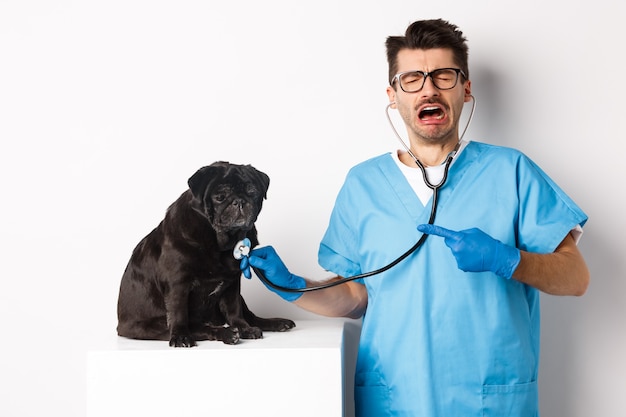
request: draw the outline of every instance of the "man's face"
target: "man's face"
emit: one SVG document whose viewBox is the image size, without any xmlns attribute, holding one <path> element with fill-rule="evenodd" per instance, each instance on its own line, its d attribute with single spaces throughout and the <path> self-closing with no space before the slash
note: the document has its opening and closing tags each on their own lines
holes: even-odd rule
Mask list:
<svg viewBox="0 0 626 417">
<path fill-rule="evenodd" d="M 464 102 L 470 101 L 471 83 L 459 75 L 458 82 L 454 88 L 447 90 L 441 90 L 435 87 L 431 78 L 427 77 L 423 87 L 419 92 L 407 93 L 402 90 L 396 81 L 394 88 L 388 87 L 387 91 L 390 101 L 394 102 L 406 126 L 411 143 L 424 144 L 437 144 L 456 143 L 458 139 L 458 124 Z M 442 68 L 459 68 L 454 62 L 452 51 L 448 49 L 402 49 L 398 55 L 398 72 L 417 70 L 429 72 Z"/>
</svg>

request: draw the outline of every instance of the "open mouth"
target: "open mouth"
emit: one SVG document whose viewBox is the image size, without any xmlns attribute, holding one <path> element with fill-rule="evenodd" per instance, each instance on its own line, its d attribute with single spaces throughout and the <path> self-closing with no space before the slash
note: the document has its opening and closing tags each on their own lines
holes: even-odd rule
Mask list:
<svg viewBox="0 0 626 417">
<path fill-rule="evenodd" d="M 418 116 L 421 121 L 434 121 L 441 120 L 445 117 L 445 113 L 443 109 L 440 105 L 434 104 L 429 104 L 422 107 L 419 111 Z"/>
</svg>

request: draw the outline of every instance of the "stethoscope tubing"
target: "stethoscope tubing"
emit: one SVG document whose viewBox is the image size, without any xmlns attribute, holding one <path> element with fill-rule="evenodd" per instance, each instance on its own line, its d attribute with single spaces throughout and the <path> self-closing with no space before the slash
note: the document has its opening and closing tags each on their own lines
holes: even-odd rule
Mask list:
<svg viewBox="0 0 626 417">
<path fill-rule="evenodd" d="M 278 285 L 267 279 L 262 270 L 252 267 L 252 268 L 261 281 L 272 288 L 283 292 L 296 293 L 302 293 L 320 290 L 330 288 L 351 281 L 366 278 L 383 273 L 397 265 L 413 253 L 422 246 L 428 236 L 427 234 L 423 234 L 420 238 L 410 249 L 388 264 L 378 269 L 368 272 L 348 277 L 343 277 L 339 280 L 327 282 L 328 283 L 302 288 L 289 288 Z M 449 168 L 454 156 L 452 153 L 448 157 L 445 163 L 444 175 L 440 183 L 434 185 L 427 181 L 427 185 L 433 190 L 433 195 L 430 216 L 427 224 L 433 224 L 435 219 L 437 209 L 439 190 L 446 182 Z M 423 166 L 419 164 L 424 173 L 426 179 L 426 175 Z"/>
</svg>

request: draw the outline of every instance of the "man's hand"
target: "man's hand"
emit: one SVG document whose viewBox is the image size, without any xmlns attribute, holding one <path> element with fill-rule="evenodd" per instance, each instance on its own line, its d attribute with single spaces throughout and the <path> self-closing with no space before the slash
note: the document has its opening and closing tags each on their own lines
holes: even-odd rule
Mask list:
<svg viewBox="0 0 626 417">
<path fill-rule="evenodd" d="M 306 287 L 306 281 L 301 277 L 291 274 L 278 255 L 273 247 L 269 246 L 256 249 L 251 252 L 247 263 L 251 266 L 263 272 L 266 278 L 274 284 L 285 288 L 300 289 Z M 267 288 L 274 292 L 287 301 L 293 302 L 299 298 L 304 293 L 300 292 L 288 292 L 282 291 L 271 286 L 264 282 Z"/>
<path fill-rule="evenodd" d="M 422 224 L 416 228 L 426 234 L 444 237 L 444 242 L 451 250 L 457 262 L 459 269 L 468 272 L 477 272 L 490 271 L 502 277 L 510 279 L 518 265 L 521 257 L 519 249 L 507 245 L 493 238 L 478 228 L 467 229 L 457 232 L 434 225 Z"/>
</svg>

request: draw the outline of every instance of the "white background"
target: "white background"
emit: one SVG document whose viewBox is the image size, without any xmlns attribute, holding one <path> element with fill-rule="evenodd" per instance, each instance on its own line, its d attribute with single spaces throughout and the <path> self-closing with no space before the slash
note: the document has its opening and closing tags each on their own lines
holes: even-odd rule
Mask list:
<svg viewBox="0 0 626 417">
<path fill-rule="evenodd" d="M 469 39 L 471 80 L 479 106 L 466 138 L 516 147 L 534 159 L 591 216 L 580 245 L 592 272 L 592 283 L 583 298 L 543 296 L 541 409 L 544 416 L 623 416 L 626 372 L 626 258 L 623 254 L 626 204 L 623 196 L 626 171 L 622 156 L 625 84 L 622 58 L 626 12 L 622 1 L 600 0 L 592 2 L 455 0 L 439 2 L 338 0 L 294 1 L 0 0 L 0 187 L 2 198 L 0 222 L 1 288 L 0 414 L 8 416 L 85 415 L 85 356 L 95 339 L 115 334 L 117 292 L 122 272 L 134 245 L 162 219 L 166 207 L 186 189 L 186 179 L 200 167 L 218 160 L 252 164 L 272 177 L 268 197 L 257 225 L 262 243 L 274 245 L 293 272 L 317 279 L 329 276 L 316 265 L 317 248 L 337 192 L 348 169 L 359 161 L 399 147 L 385 120 L 387 70 L 383 43 L 387 35 L 400 35 L 413 19 L 443 17 L 459 25 Z M 244 295 L 255 313 L 300 319 L 311 317 L 274 296 L 255 280 L 245 282 Z"/>
</svg>

